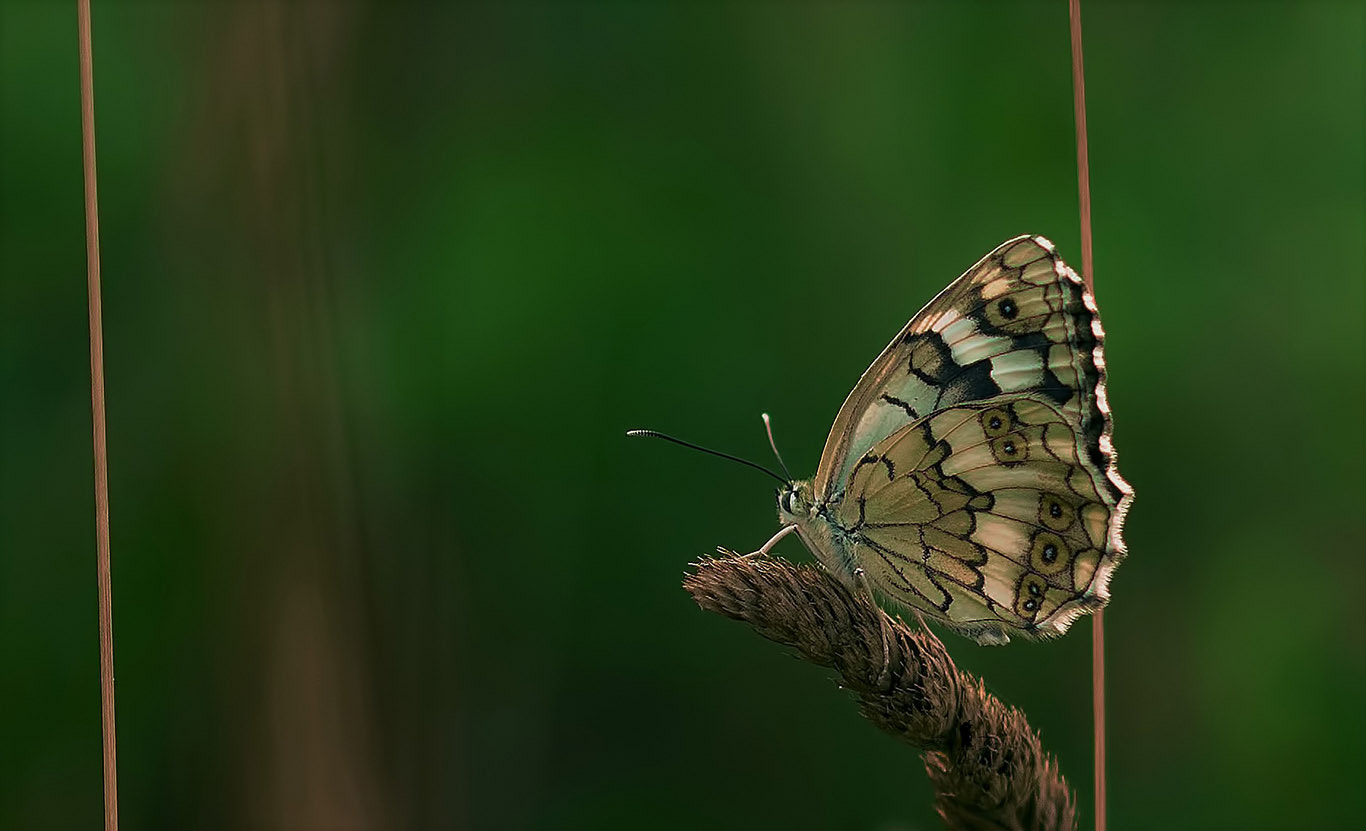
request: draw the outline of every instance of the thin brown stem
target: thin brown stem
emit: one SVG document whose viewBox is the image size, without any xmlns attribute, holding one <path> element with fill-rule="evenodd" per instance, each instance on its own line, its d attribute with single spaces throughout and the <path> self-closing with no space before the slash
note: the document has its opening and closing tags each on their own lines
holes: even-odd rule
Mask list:
<svg viewBox="0 0 1366 831">
<path fill-rule="evenodd" d="M 1084 74 L 1080 0 L 1069 0 L 1069 14 L 1074 97 L 1074 113 L 1077 141 L 1077 159 L 1083 272 L 1082 276 L 1087 288 L 1094 294 L 1093 259 L 1090 186 L 1085 103 Z M 1095 817 L 1096 831 L 1106 831 L 1106 786 L 1105 765 L 1106 761 L 1104 675 L 1104 629 L 1103 610 L 1097 610 L 1093 615 L 1092 636 L 1092 651 Z"/>
<path fill-rule="evenodd" d="M 89 0 L 77 0 L 87 255 L 87 275 L 97 542 L 97 576 L 98 588 L 105 825 L 106 831 L 116 831 L 118 823 L 112 620 L 112 604 L 106 431 L 99 245 L 99 233 L 94 124 L 93 82 L 90 9 Z"/>
<path fill-rule="evenodd" d="M 1080 9 L 1080 0 L 1069 0 L 1069 8 L 1072 66 L 1074 89 L 1074 116 L 1077 140 L 1077 157 L 1083 272 L 1083 279 L 1088 289 L 1094 294 L 1092 237 L 1091 228 L 1091 207 L 1085 101 L 1083 54 Z"/>
<path fill-rule="evenodd" d="M 1106 831 L 1106 791 L 1105 686 L 1104 621 L 1103 610 L 1097 610 L 1093 616 L 1092 631 L 1092 653 L 1093 669 L 1092 674 L 1094 757 L 1094 774 L 1096 831 Z"/>
</svg>

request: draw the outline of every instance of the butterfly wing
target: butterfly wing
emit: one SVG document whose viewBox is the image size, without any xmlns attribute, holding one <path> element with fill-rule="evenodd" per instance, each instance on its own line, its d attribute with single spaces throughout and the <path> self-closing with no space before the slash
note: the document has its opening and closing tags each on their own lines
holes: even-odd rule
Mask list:
<svg viewBox="0 0 1366 831">
<path fill-rule="evenodd" d="M 905 426 L 873 446 L 856 460 L 843 497 L 830 512 L 853 556 L 880 592 L 984 643 L 1003 643 L 1012 632 L 1039 637 L 1062 635 L 1077 616 L 1105 605 L 1109 575 L 1123 556 L 1120 505 L 1104 477 L 1087 464 L 1085 440 L 1063 409 L 1043 393 L 1032 392 L 947 408 Z"/>
<path fill-rule="evenodd" d="M 835 502 L 857 463 L 873 445 L 920 418 L 963 402 L 984 400 L 1007 393 L 1030 392 L 1051 403 L 1082 439 L 1081 462 L 1122 518 L 1133 493 L 1115 469 L 1109 409 L 1106 399 L 1103 333 L 1094 299 L 1079 277 L 1057 255 L 1051 243 L 1041 236 L 1020 236 L 1001 245 L 955 281 L 917 313 L 863 375 L 842 406 L 826 443 L 814 483 L 814 495 L 823 502 Z"/>
</svg>

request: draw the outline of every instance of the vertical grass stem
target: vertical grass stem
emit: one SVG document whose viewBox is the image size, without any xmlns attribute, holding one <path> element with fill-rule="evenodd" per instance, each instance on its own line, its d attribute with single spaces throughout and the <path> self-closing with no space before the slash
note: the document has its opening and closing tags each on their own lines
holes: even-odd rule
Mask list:
<svg viewBox="0 0 1366 831">
<path fill-rule="evenodd" d="M 97 566 L 103 753 L 105 831 L 116 831 L 118 822 L 112 619 L 112 602 L 104 374 L 100 272 L 98 207 L 96 179 L 90 0 L 77 0 L 87 258 L 87 275 L 97 542 Z"/>
<path fill-rule="evenodd" d="M 1083 276 L 1087 289 L 1094 293 L 1093 258 L 1089 172 L 1080 0 L 1069 0 L 1069 14 L 1076 136 Z M 1094 759 L 1095 831 L 1106 831 L 1106 759 L 1104 675 L 1104 610 L 1097 610 L 1092 618 L 1092 676 Z"/>
</svg>

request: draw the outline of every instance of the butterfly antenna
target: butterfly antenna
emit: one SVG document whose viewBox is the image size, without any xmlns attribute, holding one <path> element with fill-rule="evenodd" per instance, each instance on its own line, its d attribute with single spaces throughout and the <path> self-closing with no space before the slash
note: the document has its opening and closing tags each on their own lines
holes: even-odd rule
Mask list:
<svg viewBox="0 0 1366 831">
<path fill-rule="evenodd" d="M 785 485 L 790 483 L 790 478 L 786 479 L 768 468 L 751 461 L 729 454 L 707 448 L 652 430 L 629 430 L 625 435 L 659 438 L 686 447 L 743 464 L 758 470 L 776 479 Z"/>
<path fill-rule="evenodd" d="M 766 413 L 761 413 L 764 422 L 770 445 L 781 468 L 786 476 L 789 482 L 793 481 L 792 477 L 783 460 L 774 440 L 771 424 L 770 416 Z"/>
</svg>

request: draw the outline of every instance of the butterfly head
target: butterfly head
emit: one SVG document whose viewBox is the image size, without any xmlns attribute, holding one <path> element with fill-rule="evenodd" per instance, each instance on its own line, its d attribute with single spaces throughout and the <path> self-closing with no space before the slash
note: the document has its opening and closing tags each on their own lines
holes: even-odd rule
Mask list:
<svg viewBox="0 0 1366 831">
<path fill-rule="evenodd" d="M 814 503 L 812 486 L 809 481 L 789 482 L 784 488 L 777 490 L 777 497 L 780 523 L 789 524 L 795 522 L 804 522 L 810 519 L 811 514 Z"/>
</svg>

